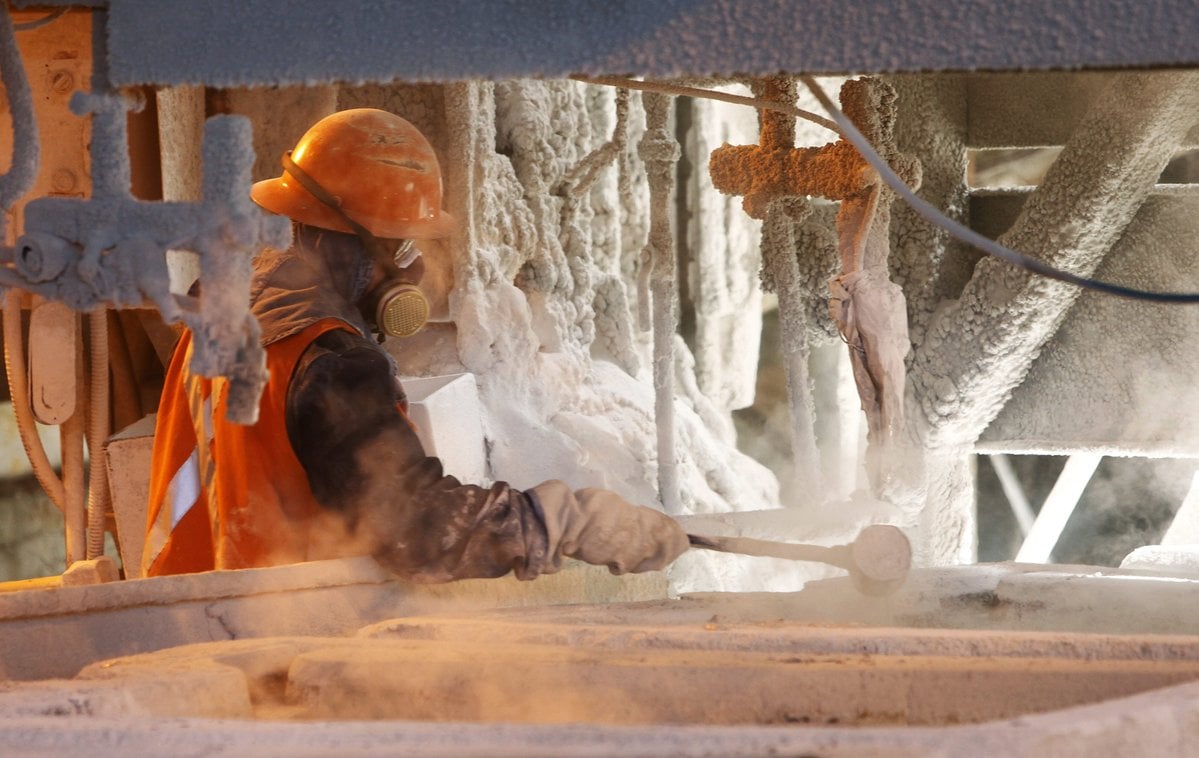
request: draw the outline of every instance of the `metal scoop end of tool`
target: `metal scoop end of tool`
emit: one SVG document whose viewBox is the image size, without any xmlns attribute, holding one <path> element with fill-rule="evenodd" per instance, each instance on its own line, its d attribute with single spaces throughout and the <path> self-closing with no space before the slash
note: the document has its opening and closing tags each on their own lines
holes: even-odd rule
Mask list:
<svg viewBox="0 0 1199 758">
<path fill-rule="evenodd" d="M 821 562 L 847 570 L 857 589 L 865 595 L 878 596 L 893 593 L 905 580 L 911 565 L 911 548 L 909 540 L 899 528 L 889 525 L 871 525 L 863 529 L 852 543 L 830 547 L 806 544 L 778 542 L 738 537 L 721 537 L 687 534 L 692 547 L 744 555 Z"/>
</svg>

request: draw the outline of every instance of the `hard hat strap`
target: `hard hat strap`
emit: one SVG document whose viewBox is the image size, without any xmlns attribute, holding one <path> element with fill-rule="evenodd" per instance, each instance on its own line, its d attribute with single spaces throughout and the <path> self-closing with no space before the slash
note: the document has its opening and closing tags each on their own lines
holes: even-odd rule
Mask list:
<svg viewBox="0 0 1199 758">
<path fill-rule="evenodd" d="M 281 161 L 284 170 L 295 178 L 311 195 L 338 215 L 362 241 L 367 250 L 384 269 L 390 277 L 397 277 L 401 275 L 393 254 L 389 253 L 381 241 L 367 228 L 347 214 L 341 206 L 339 200 L 326 190 L 291 158 L 291 150 L 283 154 Z"/>
</svg>

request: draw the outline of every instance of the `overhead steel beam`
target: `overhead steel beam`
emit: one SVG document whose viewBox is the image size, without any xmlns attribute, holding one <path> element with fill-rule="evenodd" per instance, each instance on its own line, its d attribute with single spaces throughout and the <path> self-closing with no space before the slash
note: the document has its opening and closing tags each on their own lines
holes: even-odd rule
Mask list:
<svg viewBox="0 0 1199 758">
<path fill-rule="evenodd" d="M 338 0 L 206 0 L 202 3 L 153 0 L 108 0 L 110 80 L 116 86 L 201 84 L 218 87 L 391 80 L 428 81 L 630 73 L 657 77 L 777 73 L 855 73 L 915 71 L 1035 70 L 1199 65 L 1199 5 L 1191 0 L 1020 0 L 998 3 L 988 0 L 653 0 Z M 36 0 L 36 6 L 95 4 L 88 1 Z"/>
</svg>

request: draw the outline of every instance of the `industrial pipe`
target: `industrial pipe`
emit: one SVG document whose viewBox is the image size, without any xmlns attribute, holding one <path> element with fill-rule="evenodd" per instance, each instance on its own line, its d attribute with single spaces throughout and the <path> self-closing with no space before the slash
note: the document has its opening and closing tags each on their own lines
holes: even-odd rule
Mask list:
<svg viewBox="0 0 1199 758">
<path fill-rule="evenodd" d="M 90 333 L 89 337 L 90 353 L 88 364 L 90 400 L 87 409 L 87 442 L 89 454 L 89 470 L 86 530 L 87 536 L 86 557 L 89 561 L 103 555 L 106 516 L 110 500 L 105 445 L 109 430 L 109 377 L 107 308 L 100 305 L 89 313 Z"/>
</svg>

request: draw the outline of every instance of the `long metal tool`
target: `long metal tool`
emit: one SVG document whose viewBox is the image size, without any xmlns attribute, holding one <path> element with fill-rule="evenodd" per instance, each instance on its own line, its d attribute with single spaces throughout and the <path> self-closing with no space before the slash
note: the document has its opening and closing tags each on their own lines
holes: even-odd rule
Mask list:
<svg viewBox="0 0 1199 758">
<path fill-rule="evenodd" d="M 846 545 L 828 546 L 779 542 L 739 537 L 719 537 L 688 534 L 692 547 L 750 556 L 771 557 L 792 560 L 821 562 L 847 570 L 859 591 L 869 595 L 882 595 L 894 592 L 903 582 L 911 567 L 911 548 L 909 540 L 899 528 L 888 525 L 873 525 L 865 527 L 853 542 Z"/>
</svg>

